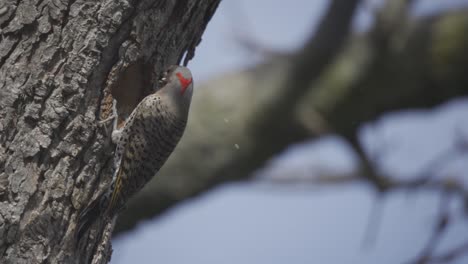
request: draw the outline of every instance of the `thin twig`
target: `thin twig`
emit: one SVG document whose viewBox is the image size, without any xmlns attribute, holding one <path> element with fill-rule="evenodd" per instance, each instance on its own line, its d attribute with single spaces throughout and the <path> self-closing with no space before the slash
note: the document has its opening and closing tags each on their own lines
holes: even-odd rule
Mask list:
<svg viewBox="0 0 468 264">
<path fill-rule="evenodd" d="M 466 242 L 457 247 L 453 248 L 452 250 L 448 250 L 446 253 L 436 256 L 434 256 L 429 259 L 428 259 L 427 263 L 434 264 L 443 264 L 450 263 L 454 260 L 468 254 L 468 241 L 466 241 Z"/>
<path fill-rule="evenodd" d="M 367 248 L 375 244 L 382 219 L 383 209 L 385 194 L 379 192 L 377 197 L 374 201 L 371 209 L 369 215 L 364 236 L 362 243 L 362 248 Z"/>
<path fill-rule="evenodd" d="M 410 264 L 426 264 L 431 257 L 431 256 L 440 242 L 444 234 L 448 224 L 449 220 L 449 211 L 448 209 L 450 201 L 450 197 L 451 197 L 449 193 L 443 192 L 441 195 L 438 211 L 438 219 L 431 236 L 424 247 L 419 255 L 414 260 L 407 262 Z"/>
</svg>

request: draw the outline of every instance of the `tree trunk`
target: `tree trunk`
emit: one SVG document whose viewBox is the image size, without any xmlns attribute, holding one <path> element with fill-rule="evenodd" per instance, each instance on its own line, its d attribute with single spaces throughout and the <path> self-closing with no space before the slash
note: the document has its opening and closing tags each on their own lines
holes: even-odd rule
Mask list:
<svg viewBox="0 0 468 264">
<path fill-rule="evenodd" d="M 109 103 L 113 97 L 118 100 L 118 112 L 127 115 L 140 99 L 155 89 L 156 80 L 169 65 L 179 63 L 184 58 L 186 64 L 194 55 L 194 51 L 208 22 L 216 9 L 220 0 L 160 0 L 100 0 L 96 1 L 46 0 L 8 0 L 0 4 L 0 246 L 0 263 L 90 263 L 108 263 L 111 251 L 109 239 L 113 223 L 107 224 L 105 228 L 94 228 L 81 244 L 77 245 L 75 237 L 77 215 L 82 209 L 108 185 L 110 179 L 112 159 L 115 146 L 110 142 L 110 126 L 97 122 L 109 115 Z M 101 225 L 105 224 L 106 219 L 101 219 Z"/>
</svg>

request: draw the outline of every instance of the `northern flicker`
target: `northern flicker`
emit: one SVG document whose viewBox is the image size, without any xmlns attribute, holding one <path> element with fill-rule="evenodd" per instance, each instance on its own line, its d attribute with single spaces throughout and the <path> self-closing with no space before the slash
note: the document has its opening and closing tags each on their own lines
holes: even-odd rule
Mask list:
<svg viewBox="0 0 468 264">
<path fill-rule="evenodd" d="M 94 201 L 80 214 L 77 231 L 78 239 L 82 236 L 97 218 L 104 217 L 111 219 L 122 209 L 131 196 L 138 192 L 161 168 L 179 141 L 184 131 L 187 121 L 193 90 L 193 84 L 191 72 L 188 68 L 180 66 L 171 66 L 160 81 L 161 88 L 156 92 L 144 98 L 136 107 L 128 118 L 120 131 L 114 131 L 112 137 L 117 146 L 114 157 L 115 169 L 112 182 L 108 190 Z"/>
</svg>

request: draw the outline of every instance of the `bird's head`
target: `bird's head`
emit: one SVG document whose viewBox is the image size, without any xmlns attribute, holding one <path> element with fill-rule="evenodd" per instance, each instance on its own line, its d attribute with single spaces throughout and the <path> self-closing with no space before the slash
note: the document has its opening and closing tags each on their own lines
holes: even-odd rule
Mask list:
<svg viewBox="0 0 468 264">
<path fill-rule="evenodd" d="M 193 80 L 191 72 L 188 68 L 182 66 L 174 65 L 168 68 L 159 82 L 162 91 L 169 95 L 178 104 L 182 105 L 188 109 L 190 105 L 191 100 L 193 91 Z"/>
</svg>

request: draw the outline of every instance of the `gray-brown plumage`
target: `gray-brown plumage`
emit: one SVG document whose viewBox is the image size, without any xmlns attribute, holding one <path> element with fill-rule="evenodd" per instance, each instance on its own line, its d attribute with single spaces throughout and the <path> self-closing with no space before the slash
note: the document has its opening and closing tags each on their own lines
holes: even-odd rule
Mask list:
<svg viewBox="0 0 468 264">
<path fill-rule="evenodd" d="M 181 66 L 171 66 L 161 81 L 162 88 L 156 92 L 144 98 L 137 106 L 127 120 L 122 130 L 113 132 L 113 138 L 116 142 L 117 146 L 115 154 L 115 171 L 112 183 L 108 191 L 88 206 L 80 215 L 78 230 L 78 240 L 98 217 L 105 216 L 113 217 L 122 209 L 131 196 L 137 192 L 158 172 L 174 149 L 183 134 L 187 121 L 193 89 L 192 77 L 189 69 Z"/>
</svg>

